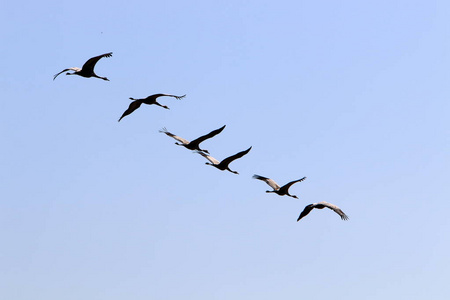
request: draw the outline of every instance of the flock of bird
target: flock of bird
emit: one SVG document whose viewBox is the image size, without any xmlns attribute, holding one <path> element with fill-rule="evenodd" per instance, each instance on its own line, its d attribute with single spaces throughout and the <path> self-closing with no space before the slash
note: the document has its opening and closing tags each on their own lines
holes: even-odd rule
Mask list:
<svg viewBox="0 0 450 300">
<path fill-rule="evenodd" d="M 165 127 L 159 131 L 173 138 L 177 141 L 175 144 L 182 146 L 197 153 L 206 158 L 209 162 L 205 163 L 223 171 L 227 170 L 232 173 L 239 174 L 238 172 L 230 169 L 229 164 L 235 160 L 240 158 L 249 153 L 252 147 L 228 157 L 220 161 L 209 155 L 209 151 L 205 149 L 200 149 L 200 144 L 207 139 L 211 138 L 222 132 L 226 125 L 220 128 L 212 131 L 191 141 L 189 141 L 170 132 Z M 66 75 L 77 75 L 88 78 L 93 77 L 109 81 L 108 78 L 96 75 L 94 71 L 94 67 L 99 60 L 104 57 L 112 57 L 112 52 L 90 58 L 81 68 L 75 67 L 65 69 L 53 76 L 53 81 L 62 73 L 67 72 Z M 151 105 L 154 104 L 167 109 L 170 108 L 157 102 L 157 98 L 165 96 L 174 98 L 179 100 L 185 97 L 186 95 L 179 96 L 167 94 L 155 94 L 142 99 L 129 98 L 132 102 L 119 119 L 119 122 L 126 116 L 132 113 L 143 104 Z M 267 190 L 266 193 L 275 193 L 281 196 L 286 195 L 298 199 L 296 195 L 289 194 L 289 188 L 295 183 L 304 181 L 307 177 L 292 181 L 280 187 L 273 179 L 254 174 L 253 178 L 263 181 L 270 186 L 273 190 Z M 337 206 L 327 202 L 324 201 L 307 205 L 300 214 L 297 220 L 298 221 L 310 213 L 314 208 L 318 209 L 329 208 L 338 214 L 342 220 L 347 220 L 348 216 Z M 72 74 L 66 71 L 74 71 Z"/>
</svg>

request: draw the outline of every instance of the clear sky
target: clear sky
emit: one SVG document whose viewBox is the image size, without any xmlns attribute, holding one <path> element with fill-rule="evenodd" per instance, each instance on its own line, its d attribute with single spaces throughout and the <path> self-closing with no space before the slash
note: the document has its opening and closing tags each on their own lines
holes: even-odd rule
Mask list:
<svg viewBox="0 0 450 300">
<path fill-rule="evenodd" d="M 119 4 L 109 1 L 4 1 L 0 6 L 1 61 L 0 180 L 0 298 L 9 300 L 152 299 L 238 300 L 243 299 L 380 299 L 437 300 L 450 298 L 450 216 L 450 115 L 450 5 L 449 1 L 330 1 L 129 1 Z M 174 140 L 157 131 L 163 127 L 189 140 L 227 124 L 221 134 L 201 144 L 218 160 L 253 146 L 249 154 L 231 164 L 237 175 L 207 166 L 203 157 L 174 144 Z M 88 58 L 112 51 L 113 57 L 100 59 L 95 72 L 111 80 L 60 75 L 54 82 L 52 76 L 67 67 L 81 67 Z M 129 97 L 142 98 L 155 93 L 188 94 L 185 99 L 161 98 L 160 102 L 171 109 L 144 105 L 119 123 L 118 119 L 130 103 Z M 251 178 L 253 174 L 269 177 L 281 184 L 306 176 L 306 180 L 290 188 L 300 199 L 264 193 L 269 188 L 265 183 Z M 306 205 L 323 200 L 336 204 L 351 218 L 344 223 L 331 209 L 315 210 L 297 224 L 296 219 Z"/>
</svg>

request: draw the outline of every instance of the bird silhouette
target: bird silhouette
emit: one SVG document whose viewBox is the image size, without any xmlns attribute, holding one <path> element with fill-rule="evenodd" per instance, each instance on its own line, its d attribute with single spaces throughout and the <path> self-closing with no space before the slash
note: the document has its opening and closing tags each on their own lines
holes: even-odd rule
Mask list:
<svg viewBox="0 0 450 300">
<path fill-rule="evenodd" d="M 229 164 L 233 161 L 245 155 L 250 151 L 252 147 L 251 147 L 246 150 L 240 152 L 231 156 L 226 158 L 220 162 L 206 153 L 199 151 L 195 151 L 210 161 L 210 163 L 205 163 L 205 164 L 213 166 L 222 171 L 227 170 L 235 174 L 240 174 L 236 171 L 234 171 L 229 168 Z"/>
<path fill-rule="evenodd" d="M 55 75 L 54 76 L 53 80 L 55 80 L 57 76 L 64 72 L 72 70 L 75 73 L 66 73 L 66 75 L 77 75 L 88 78 L 90 77 L 94 77 L 109 81 L 109 79 L 105 77 L 101 77 L 95 74 L 94 69 L 94 68 L 96 64 L 101 58 L 106 57 L 110 57 L 112 56 L 112 52 L 104 54 L 94 57 L 90 58 L 82 67 L 81 69 L 77 67 L 67 68 Z"/>
<path fill-rule="evenodd" d="M 332 210 L 338 214 L 341 218 L 343 220 L 348 220 L 348 216 L 337 206 L 333 204 L 323 201 L 321 202 L 315 203 L 307 205 L 298 217 L 297 222 L 304 217 L 310 213 L 314 208 L 318 209 L 322 209 L 326 207 Z"/>
<path fill-rule="evenodd" d="M 275 193 L 281 196 L 286 195 L 297 199 L 298 197 L 295 195 L 290 195 L 288 189 L 289 191 L 290 186 L 291 186 L 295 183 L 303 181 L 307 178 L 306 177 L 296 180 L 290 182 L 281 187 L 273 180 L 269 178 L 254 174 L 253 177 L 255 179 L 261 180 L 265 182 L 271 187 L 274 189 L 272 191 L 268 190 L 267 189 L 266 193 Z"/>
<path fill-rule="evenodd" d="M 180 142 L 181 143 L 175 142 L 176 145 L 184 146 L 186 148 L 190 150 L 196 150 L 204 152 L 209 154 L 209 150 L 201 149 L 199 148 L 199 144 L 207 139 L 211 138 L 220 133 L 226 126 L 225 124 L 224 126 L 218 129 L 214 130 L 209 133 L 189 142 L 189 141 L 185 139 L 168 132 L 166 128 L 162 128 L 159 132 L 164 133 L 170 137 L 171 137 Z"/>
<path fill-rule="evenodd" d="M 179 96 L 172 95 L 166 94 L 155 94 L 142 99 L 129 98 L 129 99 L 134 101 L 130 103 L 130 104 L 128 108 L 122 115 L 118 121 L 119 123 L 121 119 L 130 114 L 140 107 L 142 103 L 143 104 L 146 104 L 150 105 L 154 104 L 162 107 L 166 109 L 169 109 L 169 107 L 162 105 L 156 101 L 157 98 L 162 96 L 173 97 L 179 100 L 185 97 L 187 95 Z"/>
</svg>

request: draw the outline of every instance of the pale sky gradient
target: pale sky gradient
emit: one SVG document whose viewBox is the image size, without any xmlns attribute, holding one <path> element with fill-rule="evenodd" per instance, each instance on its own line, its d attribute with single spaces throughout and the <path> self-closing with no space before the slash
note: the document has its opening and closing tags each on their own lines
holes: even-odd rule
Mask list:
<svg viewBox="0 0 450 300">
<path fill-rule="evenodd" d="M 17 300 L 143 300 L 153 299 L 238 300 L 251 299 L 442 300 L 450 298 L 450 196 L 450 17 L 449 1 L 321 1 L 129 1 L 119 4 L 109 1 L 4 1 L 0 6 L 2 117 L 0 121 L 0 299 Z M 174 140 L 157 131 L 163 127 L 189 140 L 227 124 L 222 133 L 201 145 L 219 160 L 252 146 L 251 152 L 230 165 L 240 176 L 204 165 L 206 159 L 174 144 Z M 129 97 L 142 98 L 155 93 L 188 94 L 183 100 L 160 98 L 171 110 L 145 105 L 118 123 L 118 119 L 129 104 Z M 53 82 L 53 75 L 68 67 L 81 67 L 88 58 L 112 51 L 113 57 L 100 59 L 95 72 L 111 81 L 61 75 Z M 254 174 L 270 177 L 280 184 L 306 176 L 307 180 L 290 187 L 299 200 L 265 193 L 269 186 L 250 177 Z M 344 222 L 330 210 L 315 210 L 297 224 L 296 219 L 307 204 L 326 200 L 341 207 L 351 220 Z"/>
</svg>

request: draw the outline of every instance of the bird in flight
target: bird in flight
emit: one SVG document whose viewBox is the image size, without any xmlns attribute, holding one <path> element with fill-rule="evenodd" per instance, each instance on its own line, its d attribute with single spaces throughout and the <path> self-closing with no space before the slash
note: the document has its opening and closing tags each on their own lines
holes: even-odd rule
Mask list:
<svg viewBox="0 0 450 300">
<path fill-rule="evenodd" d="M 281 187 L 273 180 L 269 178 L 254 174 L 252 178 L 264 181 L 265 182 L 271 187 L 274 189 L 272 191 L 268 190 L 267 189 L 266 193 L 275 193 L 281 196 L 286 195 L 297 199 L 299 198 L 295 195 L 290 195 L 289 192 L 289 187 L 295 183 L 303 181 L 307 178 L 306 177 L 296 180 L 290 182 Z"/>
<path fill-rule="evenodd" d="M 179 100 L 185 97 L 187 95 L 179 96 L 172 95 L 166 94 L 155 94 L 150 96 L 146 98 L 141 99 L 129 98 L 129 99 L 134 101 L 130 103 L 130 104 L 128 108 L 122 115 L 118 121 L 120 122 L 121 119 L 126 116 L 130 114 L 140 107 L 142 103 L 143 104 L 147 104 L 149 105 L 154 104 L 162 107 L 166 109 L 170 108 L 157 102 L 156 98 L 163 96 L 173 97 Z"/>
<path fill-rule="evenodd" d="M 234 171 L 229 168 L 229 164 L 233 161 L 245 155 L 250 151 L 252 147 L 251 147 L 246 150 L 240 152 L 231 156 L 226 158 L 220 162 L 206 153 L 199 151 L 195 151 L 210 161 L 210 163 L 205 163 L 205 164 L 213 166 L 220 170 L 227 170 L 235 174 L 240 174 L 236 171 Z"/>
<path fill-rule="evenodd" d="M 164 133 L 170 137 L 171 137 L 178 141 L 179 142 L 175 142 L 176 145 L 184 146 L 186 148 L 190 150 L 196 150 L 204 152 L 209 154 L 208 150 L 202 149 L 199 148 L 199 144 L 207 139 L 211 138 L 220 133 L 226 126 L 225 124 L 224 126 L 218 129 L 211 131 L 211 132 L 196 139 L 191 141 L 189 141 L 185 139 L 168 132 L 166 128 L 159 130 L 159 132 Z"/>
<path fill-rule="evenodd" d="M 112 56 L 112 52 L 104 54 L 94 57 L 90 58 L 82 67 L 81 69 L 77 67 L 67 68 L 55 75 L 54 76 L 53 80 L 55 80 L 57 76 L 64 72 L 69 71 L 74 71 L 74 73 L 66 73 L 66 75 L 77 75 L 88 78 L 93 77 L 99 78 L 104 80 L 109 81 L 109 79 L 105 77 L 101 77 L 95 74 L 94 69 L 94 68 L 96 64 L 101 58 L 106 57 L 110 57 Z"/>
<path fill-rule="evenodd" d="M 337 206 L 333 204 L 323 201 L 321 202 L 315 203 L 307 205 L 298 217 L 297 222 L 304 217 L 310 213 L 314 208 L 318 209 L 322 209 L 326 207 L 332 210 L 338 214 L 341 218 L 343 220 L 348 220 L 348 216 Z"/>
</svg>

